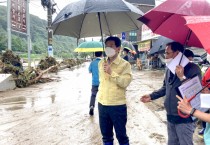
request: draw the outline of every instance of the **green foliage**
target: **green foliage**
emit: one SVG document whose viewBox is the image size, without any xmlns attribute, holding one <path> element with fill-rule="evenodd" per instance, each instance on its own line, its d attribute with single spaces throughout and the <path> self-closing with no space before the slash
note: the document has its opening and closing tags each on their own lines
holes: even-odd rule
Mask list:
<svg viewBox="0 0 210 145">
<path fill-rule="evenodd" d="M 39 18 L 39 17 L 32 15 L 30 15 L 30 21 L 31 25 L 30 27 L 31 31 L 32 53 L 37 54 L 47 54 L 47 47 L 48 43 L 47 38 L 47 31 L 46 29 L 47 25 L 47 21 Z M 53 36 L 53 46 L 54 54 L 59 56 L 57 57 L 67 58 L 71 58 L 74 56 L 73 51 L 76 47 L 76 39 L 71 37 L 61 36 Z M 6 7 L 4 6 L 0 6 L 0 51 L 8 49 L 7 48 L 7 18 Z M 27 53 L 27 40 L 26 35 L 21 34 L 14 32 L 12 32 L 12 50 L 20 52 Z"/>
<path fill-rule="evenodd" d="M 31 56 L 30 56 L 32 60 L 37 59 L 41 59 L 46 57 L 48 55 L 46 54 L 31 54 Z M 28 58 L 28 53 L 22 53 L 18 55 L 25 60 L 29 59 Z"/>
</svg>

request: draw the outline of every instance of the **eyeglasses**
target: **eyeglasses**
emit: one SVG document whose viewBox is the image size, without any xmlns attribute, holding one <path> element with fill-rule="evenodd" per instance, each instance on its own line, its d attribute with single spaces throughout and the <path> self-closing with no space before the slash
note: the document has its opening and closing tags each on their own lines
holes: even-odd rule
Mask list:
<svg viewBox="0 0 210 145">
<path fill-rule="evenodd" d="M 173 51 L 171 52 L 165 52 L 165 55 L 170 55 L 168 54 L 175 53 Z"/>
</svg>

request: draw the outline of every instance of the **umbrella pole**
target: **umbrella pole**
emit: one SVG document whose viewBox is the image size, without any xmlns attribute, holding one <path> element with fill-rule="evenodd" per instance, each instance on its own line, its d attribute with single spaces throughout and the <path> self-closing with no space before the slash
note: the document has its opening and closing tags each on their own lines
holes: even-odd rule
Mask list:
<svg viewBox="0 0 210 145">
<path fill-rule="evenodd" d="M 190 38 L 191 34 L 192 34 L 192 30 L 189 30 L 188 34 L 187 35 L 186 40 L 184 44 L 184 50 L 181 57 L 179 64 L 180 65 L 185 51 Z"/>
<path fill-rule="evenodd" d="M 188 33 L 188 36 L 187 34 L 186 40 L 184 44 L 184 50 L 182 54 L 181 58 L 179 62 L 179 66 L 180 65 L 184 54 L 186 48 L 192 32 L 191 29 Z M 173 81 L 168 84 L 172 85 L 174 83 L 177 78 L 177 75 L 175 74 Z"/>
<path fill-rule="evenodd" d="M 103 49 L 103 55 L 105 60 L 105 51 L 104 48 L 105 50 L 104 46 L 104 42 L 102 29 L 101 22 L 100 12 L 98 12 L 99 23 L 101 36 Z"/>
</svg>

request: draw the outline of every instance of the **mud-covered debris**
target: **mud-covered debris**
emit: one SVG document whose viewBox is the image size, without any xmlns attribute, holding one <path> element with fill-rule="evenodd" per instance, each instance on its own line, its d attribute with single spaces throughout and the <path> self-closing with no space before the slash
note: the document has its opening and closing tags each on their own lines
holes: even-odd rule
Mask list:
<svg viewBox="0 0 210 145">
<path fill-rule="evenodd" d="M 49 67 L 57 65 L 58 63 L 55 58 L 51 57 L 46 57 L 45 59 L 41 59 L 38 65 L 38 67 L 39 69 L 44 70 L 48 69 Z M 54 67 L 51 71 L 50 69 L 50 72 L 57 72 L 58 71 L 58 67 Z"/>
<path fill-rule="evenodd" d="M 3 68 L 4 64 L 0 59 L 0 68 Z"/>
<path fill-rule="evenodd" d="M 0 64 L 1 70 L 0 68 L 0 73 L 12 74 L 12 75 L 16 77 L 23 71 L 23 67 L 19 56 L 14 54 L 11 50 L 5 50 L 7 51 L 3 53 L 0 59 L 1 60 Z"/>
<path fill-rule="evenodd" d="M 38 70 L 31 67 L 28 68 L 23 71 L 25 72 L 20 73 L 15 80 L 16 84 L 17 87 L 21 88 L 26 87 L 30 85 L 29 82 L 31 80 L 36 78 L 39 74 Z"/>
<path fill-rule="evenodd" d="M 67 59 L 63 60 L 60 64 L 60 68 L 61 67 L 65 65 L 66 68 L 71 68 L 78 65 L 82 64 L 84 61 L 83 59 Z"/>
<path fill-rule="evenodd" d="M 62 61 L 60 65 L 63 66 L 61 65 L 66 65 L 67 68 L 69 68 L 73 67 L 77 65 L 76 61 L 73 59 L 66 59 Z"/>
<path fill-rule="evenodd" d="M 5 51 L 7 52 L 3 53 L 2 58 L 3 59 L 1 59 L 3 63 L 7 64 L 11 64 L 15 66 L 20 66 L 21 68 L 22 64 L 20 61 L 20 57 L 19 56 L 14 54 L 11 50 L 7 50 Z"/>
<path fill-rule="evenodd" d="M 52 81 L 52 79 L 48 78 L 42 78 L 42 77 L 45 73 L 52 72 L 58 72 L 62 65 L 66 65 L 62 67 L 65 68 L 69 67 L 70 68 L 79 65 L 85 61 L 81 60 L 78 59 L 76 60 L 74 59 L 70 59 L 66 60 L 59 64 L 54 57 L 47 57 L 44 59 L 40 60 L 40 61 L 37 68 L 30 67 L 24 70 L 19 56 L 14 54 L 11 50 L 7 50 L 0 58 L 0 73 L 12 74 L 16 84 L 16 86 L 21 88 L 26 87 L 32 84 L 38 83 L 39 82 L 43 83 L 45 82 Z"/>
</svg>

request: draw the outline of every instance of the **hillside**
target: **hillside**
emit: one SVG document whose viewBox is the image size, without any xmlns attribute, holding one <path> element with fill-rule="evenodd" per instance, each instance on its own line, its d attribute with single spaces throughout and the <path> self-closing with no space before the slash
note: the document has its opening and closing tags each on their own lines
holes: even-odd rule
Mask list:
<svg viewBox="0 0 210 145">
<path fill-rule="evenodd" d="M 47 31 L 46 29 L 47 25 L 47 21 L 43 20 L 36 16 L 32 15 L 30 15 L 31 31 L 32 53 L 37 54 L 47 54 Z M 76 45 L 76 39 L 74 38 L 62 36 L 53 36 L 53 41 L 54 55 L 65 57 L 73 57 L 73 50 L 75 49 Z M 7 16 L 6 7 L 4 6 L 0 6 L 0 51 L 5 50 L 7 47 Z M 12 50 L 14 51 L 23 52 L 27 52 L 27 40 L 26 36 L 19 33 L 13 32 L 12 33 Z"/>
</svg>

